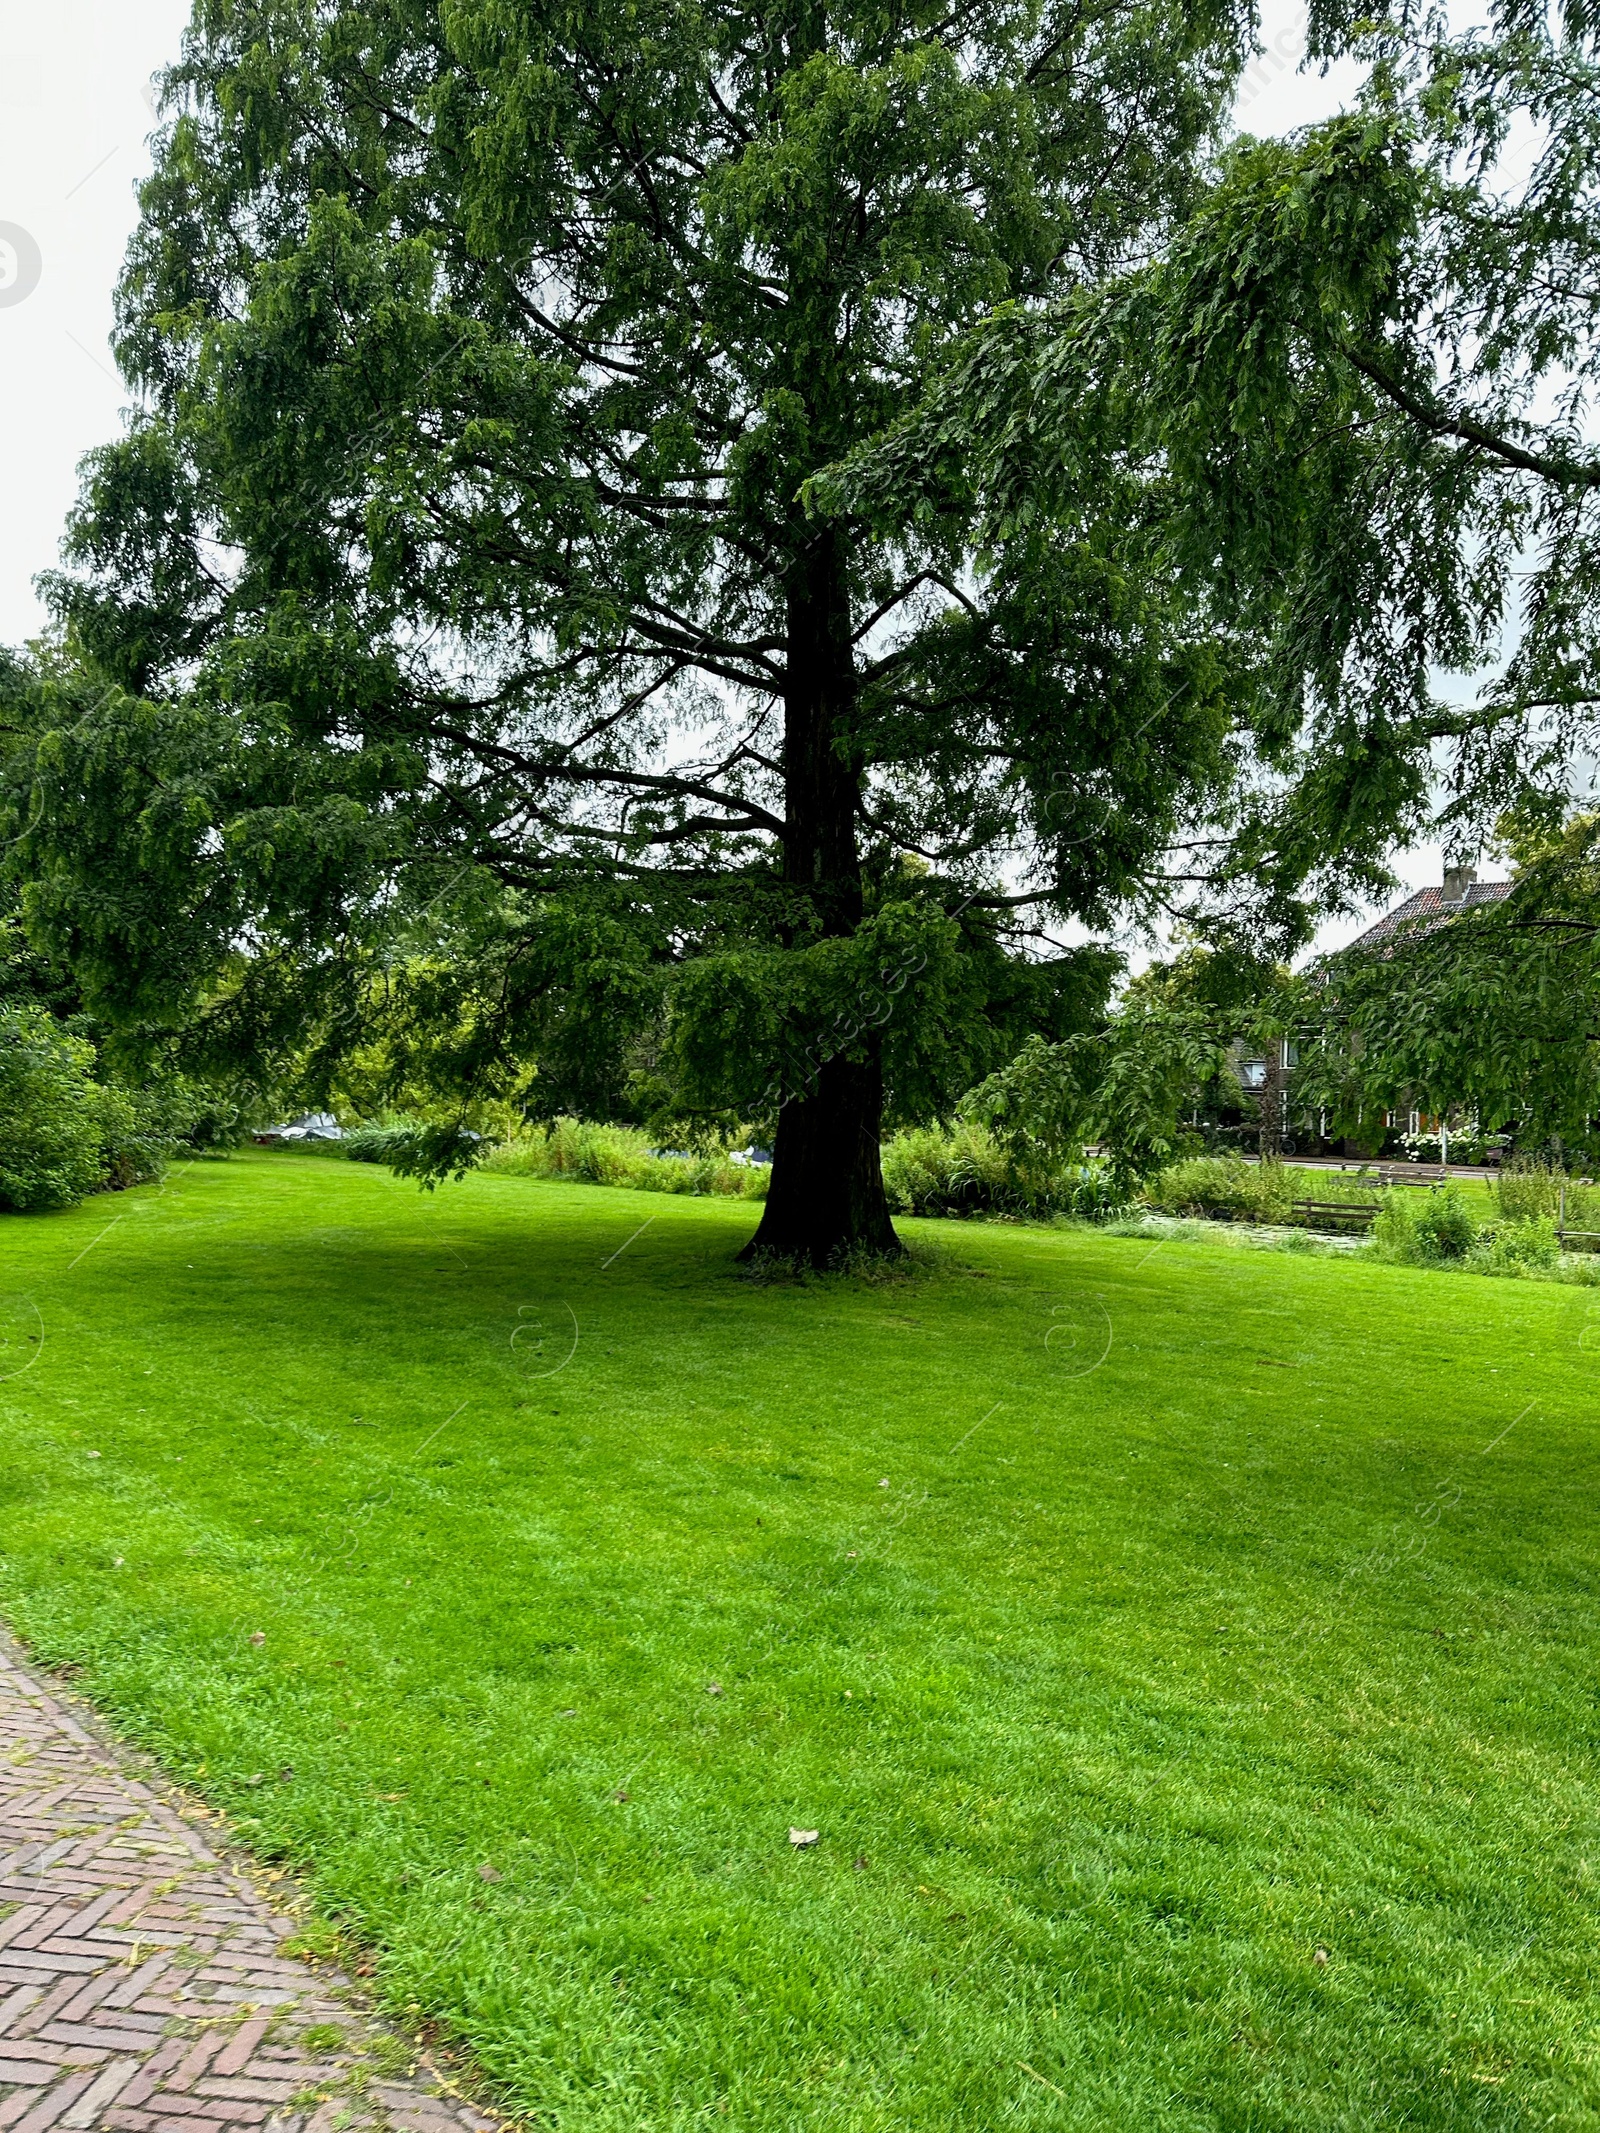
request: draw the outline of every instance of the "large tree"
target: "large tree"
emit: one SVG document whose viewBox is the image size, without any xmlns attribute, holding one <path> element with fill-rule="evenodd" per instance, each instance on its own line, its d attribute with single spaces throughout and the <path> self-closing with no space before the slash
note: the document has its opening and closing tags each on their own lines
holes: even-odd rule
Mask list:
<svg viewBox="0 0 1600 2133">
<path fill-rule="evenodd" d="M 1143 474 L 1110 479 L 1081 524 L 1034 530 L 979 568 L 976 520 L 893 528 L 814 508 L 806 484 L 912 406 L 949 342 L 999 302 L 1030 311 L 1141 259 L 1187 209 L 1239 61 L 1239 27 L 1218 0 L 994 0 L 691 7 L 678 0 L 200 0 L 121 292 L 118 355 L 139 399 L 125 439 L 93 456 L 54 599 L 91 686 L 33 688 L 11 777 L 32 924 L 123 1022 L 193 1022 L 224 1049 L 354 1044 L 397 986 L 436 1019 L 431 1058 L 467 1085 L 520 1051 L 539 1067 L 535 1096 L 604 1104 L 647 1055 L 680 1109 L 776 1117 L 776 1168 L 756 1249 L 821 1261 L 894 1245 L 877 1157 L 883 1117 L 944 1106 L 1032 1032 L 1069 1028 L 1108 962 L 1061 949 L 1051 932 L 1172 898 L 1175 844 L 1224 810 L 1251 732 L 1247 663 L 1174 584 Z"/>
</svg>

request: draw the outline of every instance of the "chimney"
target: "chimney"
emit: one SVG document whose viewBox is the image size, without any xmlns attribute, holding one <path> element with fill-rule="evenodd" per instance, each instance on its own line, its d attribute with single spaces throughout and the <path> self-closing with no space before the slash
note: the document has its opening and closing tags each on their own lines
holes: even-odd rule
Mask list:
<svg viewBox="0 0 1600 2133">
<path fill-rule="evenodd" d="M 1447 866 L 1444 871 L 1442 896 L 1445 902 L 1458 904 L 1466 901 L 1469 887 L 1476 881 L 1476 869 L 1473 865 L 1458 864 Z"/>
</svg>

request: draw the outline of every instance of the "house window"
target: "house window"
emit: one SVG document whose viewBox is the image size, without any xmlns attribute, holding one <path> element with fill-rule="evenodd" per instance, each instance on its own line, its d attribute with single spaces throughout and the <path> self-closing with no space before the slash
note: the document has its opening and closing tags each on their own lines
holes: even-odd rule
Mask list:
<svg viewBox="0 0 1600 2133">
<path fill-rule="evenodd" d="M 1257 1057 L 1240 1059 L 1238 1070 L 1238 1077 L 1244 1089 L 1259 1090 L 1267 1084 L 1267 1065 L 1264 1059 Z"/>
</svg>

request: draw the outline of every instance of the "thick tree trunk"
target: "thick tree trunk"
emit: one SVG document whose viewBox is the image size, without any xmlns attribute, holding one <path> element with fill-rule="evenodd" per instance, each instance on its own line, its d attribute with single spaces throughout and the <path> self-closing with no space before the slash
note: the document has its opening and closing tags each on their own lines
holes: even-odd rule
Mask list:
<svg viewBox="0 0 1600 2133">
<path fill-rule="evenodd" d="M 798 557 L 790 579 L 785 717 L 785 880 L 809 905 L 823 935 L 848 936 L 860 925 L 864 903 L 855 825 L 859 774 L 845 747 L 854 695 L 854 659 L 844 558 L 836 535 L 826 531 L 811 538 Z M 783 1258 L 821 1268 L 839 1265 L 855 1254 L 893 1255 L 903 1250 L 893 1228 L 881 1171 L 882 1073 L 877 1037 L 864 1033 L 840 1040 L 821 1036 L 805 1085 L 786 1092 L 778 1118 L 771 1184 L 761 1223 L 743 1258 Z"/>
<path fill-rule="evenodd" d="M 743 1256 L 777 1258 L 819 1268 L 841 1265 L 851 1254 L 896 1255 L 903 1250 L 893 1228 L 881 1170 L 880 1139 L 883 1099 L 881 1071 L 876 1058 L 861 1063 L 835 1058 L 819 1068 L 814 1092 L 787 1102 L 779 1115 L 770 1188 L 759 1230 Z"/>
</svg>

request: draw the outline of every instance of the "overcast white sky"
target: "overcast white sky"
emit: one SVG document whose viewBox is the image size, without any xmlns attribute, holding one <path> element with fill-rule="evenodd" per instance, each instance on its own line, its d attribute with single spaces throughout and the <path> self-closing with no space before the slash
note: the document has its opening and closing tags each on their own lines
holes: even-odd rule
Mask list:
<svg viewBox="0 0 1600 2133">
<path fill-rule="evenodd" d="M 83 452 L 116 434 L 125 395 L 107 349 L 112 290 L 136 210 L 134 188 L 149 166 L 145 143 L 152 127 L 151 76 L 177 54 L 190 0 L 35 0 L 29 9 L 5 0 L 0 31 L 0 403 L 8 408 L 5 501 L 0 517 L 0 642 L 17 644 L 38 631 L 43 617 L 31 581 L 54 562 L 62 523 L 76 491 L 75 467 Z M 1326 77 L 1300 72 L 1305 10 L 1293 0 L 1270 0 L 1263 23 L 1264 54 L 1242 86 L 1239 123 L 1258 134 L 1276 134 L 1336 110 L 1355 82 L 1351 71 Z M 1426 847 L 1405 855 L 1399 870 L 1415 886 L 1439 879 L 1440 854 Z M 1328 933 L 1327 946 L 1359 929 L 1353 924 Z"/>
</svg>

